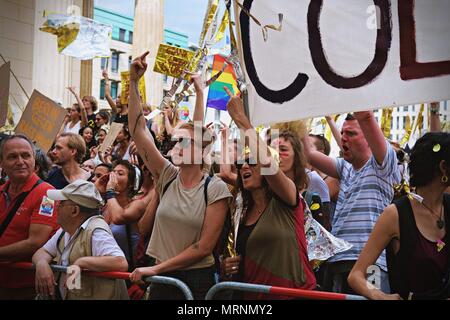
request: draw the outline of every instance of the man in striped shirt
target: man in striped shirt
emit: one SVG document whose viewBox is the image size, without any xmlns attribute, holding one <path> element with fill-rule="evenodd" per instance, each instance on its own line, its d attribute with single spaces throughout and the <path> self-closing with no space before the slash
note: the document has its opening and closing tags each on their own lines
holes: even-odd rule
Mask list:
<svg viewBox="0 0 450 320">
<path fill-rule="evenodd" d="M 392 201 L 394 194 L 393 185 L 400 182 L 401 175 L 397 165 L 396 153 L 385 138 L 372 112 L 368 111 L 348 115 L 342 127 L 341 140 L 343 155 L 343 159 L 333 159 L 310 148 L 310 142 L 305 137 L 304 142 L 306 155 L 310 164 L 326 174 L 340 180 L 340 190 L 334 216 L 332 222 L 332 234 L 351 243 L 353 248 L 336 255 L 328 260 L 324 287 L 328 290 L 345 293 L 353 293 L 347 282 L 347 277 L 369 237 L 379 216 L 386 206 Z M 380 270 L 380 283 L 382 291 L 389 291 L 385 251 L 376 262 Z"/>
</svg>

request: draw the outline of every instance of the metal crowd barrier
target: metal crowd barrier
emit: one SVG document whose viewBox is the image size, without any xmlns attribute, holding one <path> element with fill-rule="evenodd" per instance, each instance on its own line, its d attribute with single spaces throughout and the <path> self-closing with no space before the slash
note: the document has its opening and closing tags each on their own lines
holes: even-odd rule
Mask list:
<svg viewBox="0 0 450 320">
<path fill-rule="evenodd" d="M 307 299 L 322 300 L 368 300 L 362 296 L 345 294 L 299 289 L 295 289 L 263 285 L 234 282 L 221 282 L 210 288 L 206 295 L 205 300 L 212 300 L 215 295 L 220 291 L 227 290 L 232 290 L 268 294 L 274 294 Z"/>
<path fill-rule="evenodd" d="M 149 277 L 146 277 L 142 280 L 147 283 L 156 283 L 170 285 L 174 286 L 181 290 L 187 300 L 194 300 L 193 295 L 191 291 L 187 285 L 183 282 L 175 278 L 160 276 L 153 276 Z M 85 270 L 82 270 L 82 274 L 86 276 L 95 277 L 115 279 L 129 280 L 130 273 L 126 272 L 111 271 L 109 272 L 97 272 Z M 20 269 L 31 270 L 35 269 L 35 267 L 32 263 L 28 262 L 18 262 L 16 263 L 0 263 L 0 268 Z M 53 271 L 62 272 L 67 273 L 67 267 L 55 265 L 50 265 Z"/>
</svg>

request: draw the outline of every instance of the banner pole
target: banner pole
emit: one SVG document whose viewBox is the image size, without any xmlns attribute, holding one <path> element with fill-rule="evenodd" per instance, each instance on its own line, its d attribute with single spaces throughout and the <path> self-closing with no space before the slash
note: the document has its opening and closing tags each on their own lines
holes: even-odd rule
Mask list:
<svg viewBox="0 0 450 320">
<path fill-rule="evenodd" d="M 14 73 L 11 67 L 10 68 L 10 72 L 13 76 L 28 99 L 29 101 L 30 97 L 31 96 L 29 96 L 19 80 L 18 79 Z M 1 53 L 0 52 L 0 57 L 3 59 L 4 63 L 8 63 L 7 62 Z"/>
</svg>

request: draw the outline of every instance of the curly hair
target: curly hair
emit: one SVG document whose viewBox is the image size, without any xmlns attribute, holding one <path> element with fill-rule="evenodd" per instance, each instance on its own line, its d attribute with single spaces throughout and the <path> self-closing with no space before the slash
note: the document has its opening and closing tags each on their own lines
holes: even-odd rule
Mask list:
<svg viewBox="0 0 450 320">
<path fill-rule="evenodd" d="M 445 160 L 446 172 L 450 176 L 450 133 L 438 132 L 440 133 L 427 133 L 417 141 L 412 150 L 410 157 L 409 169 L 410 175 L 410 185 L 413 187 L 420 187 L 428 185 L 437 177 L 441 175 L 440 165 L 441 161 Z"/>
</svg>

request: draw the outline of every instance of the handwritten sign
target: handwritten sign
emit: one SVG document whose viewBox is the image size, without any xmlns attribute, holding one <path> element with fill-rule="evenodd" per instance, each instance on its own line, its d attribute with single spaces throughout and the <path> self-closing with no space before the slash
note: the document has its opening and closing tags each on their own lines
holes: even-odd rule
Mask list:
<svg viewBox="0 0 450 320">
<path fill-rule="evenodd" d="M 247 83 L 250 119 L 254 125 L 295 120 L 318 116 L 379 108 L 385 106 L 400 106 L 435 101 L 442 101 L 450 99 L 450 20 L 447 16 L 450 11 L 450 1 L 446 0 L 409 0 L 375 1 L 361 0 L 331 1 L 317 0 L 305 1 L 283 0 L 248 0 L 242 5 L 264 25 L 277 23 L 279 13 L 283 14 L 283 23 L 281 32 L 268 30 L 266 42 L 260 28 L 244 11 L 237 10 L 236 20 L 240 27 L 239 40 Z"/>
<path fill-rule="evenodd" d="M 111 146 L 113 144 L 119 133 L 122 129 L 123 127 L 123 123 L 119 123 L 113 122 L 111 125 L 110 129 L 104 141 L 101 145 L 99 149 L 100 152 L 105 152 L 107 148 Z"/>
<path fill-rule="evenodd" d="M 26 135 L 30 140 L 34 141 L 39 148 L 46 152 L 50 149 L 67 113 L 65 109 L 61 107 L 53 101 L 36 90 L 35 89 L 15 130 L 16 133 Z"/>
</svg>

